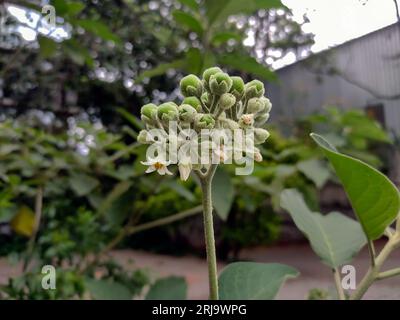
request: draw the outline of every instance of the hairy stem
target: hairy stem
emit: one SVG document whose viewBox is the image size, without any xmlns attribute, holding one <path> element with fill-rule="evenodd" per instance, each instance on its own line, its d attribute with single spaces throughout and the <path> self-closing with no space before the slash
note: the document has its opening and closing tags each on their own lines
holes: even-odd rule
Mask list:
<svg viewBox="0 0 400 320">
<path fill-rule="evenodd" d="M 345 300 L 346 299 L 345 295 L 341 282 L 341 278 L 339 272 L 337 268 L 333 269 L 335 284 L 339 299 L 341 300 Z"/>
<path fill-rule="evenodd" d="M 207 261 L 208 265 L 209 285 L 209 296 L 210 300 L 218 300 L 218 282 L 217 265 L 215 244 L 214 233 L 213 220 L 212 193 L 212 181 L 217 165 L 212 165 L 207 173 L 206 177 L 200 178 L 202 190 L 203 214 L 204 226 L 205 238 Z"/>
<path fill-rule="evenodd" d="M 370 266 L 370 267 L 366 274 L 360 283 L 356 291 L 351 295 L 350 300 L 358 300 L 362 298 L 368 289 L 373 283 L 376 280 L 380 279 L 380 275 L 379 273 L 382 266 L 393 250 L 397 248 L 400 244 L 400 238 L 399 234 L 395 234 L 397 235 L 389 239 L 389 240 L 375 260 L 375 264 Z"/>
</svg>

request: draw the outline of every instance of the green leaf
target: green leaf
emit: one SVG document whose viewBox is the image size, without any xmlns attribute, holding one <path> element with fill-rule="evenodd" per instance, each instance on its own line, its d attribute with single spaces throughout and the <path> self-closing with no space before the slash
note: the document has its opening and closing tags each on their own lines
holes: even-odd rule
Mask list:
<svg viewBox="0 0 400 320">
<path fill-rule="evenodd" d="M 210 0 L 205 0 L 205 4 L 206 14 L 210 26 L 216 24 L 225 22 L 229 16 L 241 14 L 250 14 L 260 9 L 264 9 L 279 8 L 284 7 L 280 0 L 249 0 L 245 1 L 241 0 L 226 0 L 222 1 Z"/>
<path fill-rule="evenodd" d="M 385 230 L 396 218 L 400 211 L 400 193 L 396 187 L 386 176 L 367 164 L 359 160 L 340 153 L 327 141 L 322 137 L 314 133 L 310 135 L 322 149 L 334 168 L 347 194 L 358 219 L 366 235 L 369 240 L 375 240 L 382 236 Z"/>
<path fill-rule="evenodd" d="M 197 4 L 196 0 L 178 0 L 180 3 L 195 11 L 198 11 L 199 7 L 198 2 Z"/>
<path fill-rule="evenodd" d="M 190 191 L 186 188 L 180 183 L 175 180 L 168 180 L 164 182 L 164 185 L 173 190 L 178 194 L 187 200 L 191 202 L 194 202 L 196 199 L 192 192 Z"/>
<path fill-rule="evenodd" d="M 270 300 L 275 298 L 281 286 L 287 279 L 297 277 L 300 273 L 295 269 L 287 265 L 272 263 L 267 264 L 251 262 L 237 262 L 229 265 L 223 270 L 219 278 L 219 294 L 221 300 Z"/>
<path fill-rule="evenodd" d="M 151 287 L 149 291 L 146 296 L 146 300 L 185 300 L 187 295 L 187 285 L 185 279 L 181 277 L 173 276 L 157 280 Z"/>
<path fill-rule="evenodd" d="M 227 54 L 219 58 L 219 63 L 238 70 L 246 72 L 259 77 L 265 80 L 272 81 L 277 81 L 277 75 L 271 70 L 267 67 L 257 62 L 253 57 L 236 54 Z"/>
<path fill-rule="evenodd" d="M 108 210 L 109 210 L 113 203 L 127 191 L 128 191 L 132 184 L 132 182 L 130 181 L 122 181 L 114 186 L 114 188 L 108 193 L 106 197 L 100 204 L 98 208 L 98 214 L 102 214 Z"/>
<path fill-rule="evenodd" d="M 83 173 L 73 173 L 69 178 L 69 182 L 70 186 L 75 193 L 79 196 L 84 196 L 88 194 L 92 191 L 99 185 L 99 181 L 96 179 Z"/>
<path fill-rule="evenodd" d="M 180 10 L 175 10 L 172 14 L 176 22 L 188 29 L 195 32 L 200 36 L 203 34 L 203 27 L 200 21 L 190 14 Z"/>
<path fill-rule="evenodd" d="M 327 168 L 320 160 L 316 159 L 310 159 L 299 162 L 297 165 L 299 171 L 303 173 L 307 178 L 314 182 L 314 183 L 318 188 L 322 188 L 324 185 L 328 180 L 330 176 L 330 172 Z"/>
<path fill-rule="evenodd" d="M 129 122 L 135 127 L 140 130 L 145 128 L 142 122 L 134 115 L 123 108 L 117 108 L 117 112 L 120 114 Z"/>
<path fill-rule="evenodd" d="M 203 55 L 198 48 L 190 48 L 186 53 L 186 60 L 185 71 L 189 73 L 198 74 L 200 74 L 202 70 L 203 60 Z"/>
<path fill-rule="evenodd" d="M 43 58 L 48 58 L 53 56 L 57 49 L 57 43 L 53 40 L 52 39 L 40 36 L 38 40 L 39 42 L 40 49 L 40 53 Z"/>
<path fill-rule="evenodd" d="M 86 279 L 85 284 L 93 299 L 98 300 L 132 300 L 132 295 L 127 287 L 119 283 L 111 281 L 103 280 L 90 279 Z"/>
<path fill-rule="evenodd" d="M 221 168 L 218 168 L 214 176 L 212 184 L 212 195 L 213 205 L 219 217 L 224 221 L 226 221 L 232 205 L 234 197 L 234 189 L 232 181 L 230 175 L 226 171 Z"/>
<path fill-rule="evenodd" d="M 240 41 L 243 39 L 243 35 L 237 33 L 231 32 L 223 32 L 215 34 L 212 38 L 211 41 L 213 44 L 218 46 L 227 42 L 230 40 Z"/>
<path fill-rule="evenodd" d="M 309 240 L 312 248 L 325 264 L 333 268 L 335 268 L 351 261 L 353 258 L 367 242 L 366 238 L 360 225 L 357 221 L 353 220 L 338 212 L 333 212 L 324 216 L 317 212 L 310 211 L 299 192 L 294 189 L 287 189 L 282 192 L 281 197 L 281 206 L 289 212 L 298 228 L 304 233 Z"/>
<path fill-rule="evenodd" d="M 87 31 L 96 35 L 104 40 L 108 41 L 112 41 L 115 43 L 119 44 L 121 43 L 121 39 L 109 29 L 107 25 L 100 21 L 98 21 L 87 19 L 81 19 L 83 20 L 78 20 L 74 21 L 74 24 L 79 26 L 86 30 Z"/>
<path fill-rule="evenodd" d="M 140 82 L 144 80 L 143 79 L 147 78 L 151 78 L 157 76 L 159 76 L 165 74 L 168 70 L 172 69 L 181 68 L 185 66 L 186 64 L 186 59 L 180 59 L 167 63 L 163 63 L 158 65 L 152 69 L 146 70 L 139 74 L 135 80 L 136 82 Z"/>
</svg>

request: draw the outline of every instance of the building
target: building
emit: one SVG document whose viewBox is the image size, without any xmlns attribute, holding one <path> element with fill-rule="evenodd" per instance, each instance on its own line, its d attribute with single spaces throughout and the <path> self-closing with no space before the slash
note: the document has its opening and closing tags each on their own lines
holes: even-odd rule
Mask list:
<svg viewBox="0 0 400 320">
<path fill-rule="evenodd" d="M 321 109 L 325 105 L 335 105 L 342 108 L 367 108 L 368 112 L 382 122 L 386 128 L 396 130 L 400 135 L 400 23 L 392 25 L 355 39 L 277 70 L 281 82 L 269 86 L 268 94 L 274 106 L 274 116 L 294 117 Z"/>
</svg>

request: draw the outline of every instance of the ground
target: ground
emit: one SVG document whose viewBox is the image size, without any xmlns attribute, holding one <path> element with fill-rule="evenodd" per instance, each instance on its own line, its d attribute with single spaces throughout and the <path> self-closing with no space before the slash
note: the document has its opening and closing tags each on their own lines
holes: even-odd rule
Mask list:
<svg viewBox="0 0 400 320">
<path fill-rule="evenodd" d="M 240 255 L 240 259 L 261 262 L 277 262 L 290 265 L 298 269 L 301 274 L 297 279 L 289 280 L 281 289 L 278 299 L 306 299 L 309 289 L 320 288 L 334 290 L 331 271 L 328 267 L 322 264 L 306 243 L 294 245 L 283 245 L 267 248 L 263 247 L 243 250 Z M 125 250 L 120 250 L 112 253 L 115 258 L 128 266 L 132 266 L 132 259 L 135 266 L 148 268 L 155 277 L 173 275 L 185 276 L 189 286 L 188 293 L 189 299 L 206 299 L 208 287 L 206 262 L 202 259 L 193 256 L 175 257 L 139 251 Z M 366 299 L 400 299 L 400 275 L 399 277 L 380 281 L 374 284 L 365 296 Z M 368 252 L 364 249 L 356 258 L 353 263 L 356 269 L 357 283 L 365 272 L 369 262 Z M 0 283 L 3 283 L 10 276 L 17 273 L 17 269 L 12 268 L 3 258 L 0 262 Z M 390 257 L 385 266 L 386 269 L 400 266 L 400 249 Z M 224 264 L 219 264 L 219 271 L 223 268 Z M 377 249 L 382 248 L 379 243 Z"/>
</svg>

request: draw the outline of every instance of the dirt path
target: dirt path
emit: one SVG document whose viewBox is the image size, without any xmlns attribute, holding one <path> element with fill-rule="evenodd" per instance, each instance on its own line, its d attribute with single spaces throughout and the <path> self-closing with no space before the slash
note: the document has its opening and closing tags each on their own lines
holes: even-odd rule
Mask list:
<svg viewBox="0 0 400 320">
<path fill-rule="evenodd" d="M 334 290 L 331 273 L 328 267 L 320 263 L 318 259 L 306 244 L 298 245 L 276 246 L 269 248 L 261 248 L 247 249 L 241 253 L 241 260 L 248 260 L 260 262 L 277 262 L 290 265 L 298 269 L 301 274 L 297 279 L 289 280 L 281 290 L 278 299 L 306 299 L 309 289 L 320 288 Z M 185 276 L 189 286 L 188 299 L 207 299 L 207 266 L 205 260 L 195 257 L 188 256 L 182 257 L 175 257 L 153 254 L 147 252 L 127 250 L 113 251 L 114 257 L 130 268 L 134 266 L 146 268 L 156 277 L 172 275 Z M 373 286 L 364 298 L 368 299 L 400 299 L 400 277 L 381 281 Z M 357 272 L 357 283 L 364 273 L 369 261 L 368 253 L 364 249 L 353 262 Z M 0 262 L 0 283 L 4 283 L 7 278 L 18 273 L 18 269 L 9 266 L 3 258 Z M 400 267 L 400 251 L 396 251 L 387 263 L 386 268 Z M 225 264 L 219 264 L 219 271 L 223 268 Z"/>
</svg>

